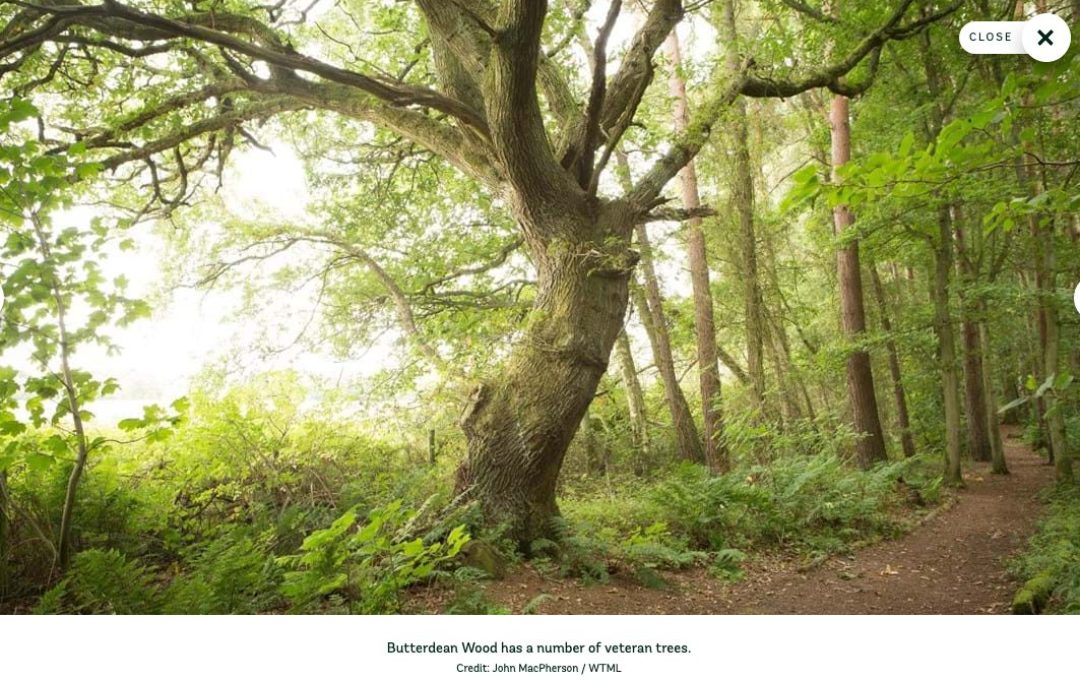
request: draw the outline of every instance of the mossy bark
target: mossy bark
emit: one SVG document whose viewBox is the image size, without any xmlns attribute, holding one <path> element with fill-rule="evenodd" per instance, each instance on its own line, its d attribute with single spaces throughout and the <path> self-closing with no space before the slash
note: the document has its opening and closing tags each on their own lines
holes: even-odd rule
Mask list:
<svg viewBox="0 0 1080 680">
<path fill-rule="evenodd" d="M 888 363 L 892 380 L 895 405 L 897 412 L 897 423 L 900 430 L 902 447 L 905 457 L 913 457 L 916 453 L 913 435 L 911 428 L 906 392 L 902 377 L 898 348 L 896 343 L 892 336 L 893 329 L 885 294 L 884 287 L 876 266 L 871 264 L 870 271 L 873 292 L 879 311 L 880 321 L 883 331 L 890 336 L 886 343 L 886 347 L 888 354 Z"/>
<path fill-rule="evenodd" d="M 973 251 L 977 254 L 980 241 L 977 230 L 973 230 L 970 244 L 967 242 L 969 238 L 961 224 L 963 218 L 959 216 L 954 219 L 955 229 L 956 258 L 960 280 L 964 285 L 960 287 L 960 300 L 962 304 L 961 334 L 964 364 L 964 397 L 968 453 L 975 461 L 986 462 L 992 460 L 992 448 L 987 411 L 984 374 L 985 370 L 983 350 L 979 334 L 979 305 L 970 289 L 978 283 L 978 270 L 972 261 Z"/>
<path fill-rule="evenodd" d="M 590 210 L 564 215 L 558 222 L 535 224 L 522 220 L 538 270 L 538 295 L 522 338 L 516 343 L 502 371 L 477 387 L 461 421 L 468 443 L 468 457 L 459 473 L 459 488 L 478 501 L 488 522 L 505 526 L 525 550 L 534 539 L 554 535 L 553 519 L 558 513 L 554 492 L 564 455 L 595 393 L 623 324 L 628 298 L 629 278 L 638 256 L 628 247 L 633 216 L 625 205 L 596 203 Z"/>
<path fill-rule="evenodd" d="M 934 324 L 938 342 L 938 359 L 941 371 L 946 435 L 945 482 L 951 486 L 963 486 L 961 467 L 961 409 L 959 397 L 959 382 L 953 322 L 950 306 L 950 283 L 953 266 L 952 230 L 947 207 L 939 209 L 939 231 L 935 250 L 932 295 L 934 310 Z"/>
<path fill-rule="evenodd" d="M 1055 581 L 1051 575 L 1044 572 L 1027 581 L 1015 595 L 1011 607 L 1012 614 L 1027 615 L 1039 614 L 1044 610 L 1055 588 Z"/>
<path fill-rule="evenodd" d="M 992 474 L 1009 474 L 1004 451 L 998 411 L 998 402 L 993 385 L 989 335 L 987 325 L 984 320 L 979 326 L 979 338 L 983 359 L 983 373 L 984 389 L 986 397 L 986 417 L 989 430 L 992 466 Z M 981 312 L 985 315 L 985 302 L 981 306 Z"/>
<path fill-rule="evenodd" d="M 740 271 L 743 283 L 743 305 L 745 313 L 746 363 L 749 381 L 751 404 L 758 419 L 771 419 L 766 399 L 766 380 L 764 356 L 767 330 L 764 311 L 764 299 L 758 265 L 758 243 L 754 211 L 755 207 L 754 179 L 750 145 L 749 118 L 746 102 L 741 98 L 732 103 L 728 126 L 731 143 L 732 173 L 730 189 L 737 220 Z M 743 59 L 739 49 L 735 1 L 729 0 L 722 5 L 720 28 L 721 39 L 724 43 L 726 68 L 732 73 L 738 73 Z"/>
<path fill-rule="evenodd" d="M 623 330 L 617 338 L 616 351 L 625 391 L 627 395 L 629 420 L 635 449 L 633 457 L 634 473 L 639 476 L 644 474 L 650 455 L 650 440 L 648 431 L 646 406 L 643 392 L 627 333 Z"/>
</svg>

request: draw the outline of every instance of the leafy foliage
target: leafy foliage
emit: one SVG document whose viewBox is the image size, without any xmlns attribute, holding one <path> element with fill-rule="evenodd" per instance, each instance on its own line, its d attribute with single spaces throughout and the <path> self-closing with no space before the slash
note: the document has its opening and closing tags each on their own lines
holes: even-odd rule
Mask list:
<svg viewBox="0 0 1080 680">
<path fill-rule="evenodd" d="M 1069 614 L 1080 614 L 1080 492 L 1076 489 L 1060 489 L 1051 497 L 1049 509 L 1027 551 L 1012 561 L 1011 570 L 1024 581 L 1044 574 L 1050 581 L 1050 611 Z"/>
<path fill-rule="evenodd" d="M 405 542 L 398 532 L 414 517 L 403 510 L 399 501 L 369 513 L 366 524 L 352 531 L 357 522 L 357 510 L 350 509 L 327 528 L 312 532 L 303 542 L 298 553 L 278 558 L 278 563 L 287 569 L 281 589 L 296 611 L 308 610 L 328 596 L 343 592 L 348 594 L 349 611 L 356 613 L 376 613 L 396 610 L 398 594 L 406 587 L 431 577 L 439 566 L 454 558 L 470 539 L 463 525 L 452 529 L 445 540 L 426 545 L 420 537 Z"/>
</svg>

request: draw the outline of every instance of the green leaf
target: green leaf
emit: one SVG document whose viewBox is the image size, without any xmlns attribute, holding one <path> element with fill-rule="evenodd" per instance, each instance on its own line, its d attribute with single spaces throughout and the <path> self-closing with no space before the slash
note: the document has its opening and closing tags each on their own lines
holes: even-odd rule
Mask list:
<svg viewBox="0 0 1080 680">
<path fill-rule="evenodd" d="M 1038 399 L 1044 395 L 1049 390 L 1053 387 L 1056 375 L 1052 374 L 1046 378 L 1046 379 L 1037 389 L 1034 394 L 1034 398 Z"/>
<path fill-rule="evenodd" d="M 1030 397 L 1024 396 L 1013 400 L 1000 408 L 997 412 L 998 415 L 1003 415 L 1012 410 L 1030 401 Z"/>
<path fill-rule="evenodd" d="M 24 460 L 28 468 L 34 472 L 44 472 L 56 464 L 57 459 L 51 456 L 35 452 L 32 452 L 27 454 Z"/>
<path fill-rule="evenodd" d="M 145 422 L 141 419 L 137 418 L 129 418 L 120 420 L 117 424 L 117 427 L 124 432 L 132 432 L 141 429 L 145 426 Z"/>
<path fill-rule="evenodd" d="M 61 456 L 66 455 L 69 451 L 68 444 L 64 438 L 59 435 L 54 434 L 46 439 L 43 443 L 46 449 L 48 449 L 55 456 Z"/>
</svg>

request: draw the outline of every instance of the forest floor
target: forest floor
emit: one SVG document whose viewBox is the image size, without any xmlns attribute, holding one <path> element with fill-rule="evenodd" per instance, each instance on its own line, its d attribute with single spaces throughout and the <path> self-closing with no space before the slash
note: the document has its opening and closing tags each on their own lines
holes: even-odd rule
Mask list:
<svg viewBox="0 0 1080 680">
<path fill-rule="evenodd" d="M 956 492 L 952 503 L 933 513 L 907 535 L 828 559 L 810 569 L 794 558 L 762 559 L 747 567 L 745 580 L 733 583 L 717 580 L 701 568 L 665 575 L 672 587 L 652 590 L 616 573 L 608 583 L 593 585 L 550 577 L 527 565 L 486 587 L 486 598 L 516 613 L 543 593 L 549 595 L 534 609 L 549 614 L 1006 614 L 1018 583 L 1007 571 L 1007 559 L 1025 546 L 1043 509 L 1038 492 L 1053 482 L 1053 468 L 1012 435 L 1005 440 L 1010 476 L 991 475 L 987 463 L 968 466 L 965 488 Z"/>
</svg>

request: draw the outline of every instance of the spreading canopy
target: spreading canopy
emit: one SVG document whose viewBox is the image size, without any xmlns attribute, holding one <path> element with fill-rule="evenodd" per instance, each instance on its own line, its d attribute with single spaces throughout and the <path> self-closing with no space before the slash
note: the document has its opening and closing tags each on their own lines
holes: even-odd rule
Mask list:
<svg viewBox="0 0 1080 680">
<path fill-rule="evenodd" d="M 284 0 L 273 6 L 230 2 L 192 3 L 192 8 L 166 1 L 88 4 L 68 0 L 0 1 L 6 24 L 0 31 L 0 80 L 22 96 L 38 90 L 61 94 L 69 101 L 53 108 L 58 120 L 41 120 L 41 135 L 59 151 L 80 140 L 109 171 L 131 166 L 151 177 L 155 207 L 180 204 L 196 189 L 199 171 L 218 167 L 237 142 L 252 139 L 244 124 L 288 111 L 318 109 L 379 126 L 432 152 L 518 206 L 586 201 L 595 196 L 617 143 L 632 124 L 652 79 L 655 55 L 669 33 L 686 15 L 705 4 L 666 0 L 641 3 L 642 13 L 613 0 L 591 45 L 590 67 L 584 76 L 567 47 L 585 32 L 586 1 L 556 9 L 539 0 L 416 0 L 410 3 L 343 2 L 316 20 L 308 16 L 316 4 L 301 8 Z M 727 104 L 736 96 L 787 97 L 817 87 L 852 95 L 868 85 L 885 42 L 904 38 L 957 7 L 897 0 L 873 14 L 874 26 L 852 26 L 850 44 L 830 47 L 831 63 L 809 71 L 759 63 L 748 53 L 737 73 L 718 65 L 709 92 L 687 129 L 661 146 L 665 150 L 624 197 L 642 217 L 655 207 L 663 188 L 702 147 Z M 619 22 L 638 25 L 618 60 L 606 52 L 609 39 Z M 784 3 L 810 21 L 840 21 L 802 3 Z M 864 60 L 870 65 L 861 83 L 848 83 L 844 78 Z"/>
</svg>

